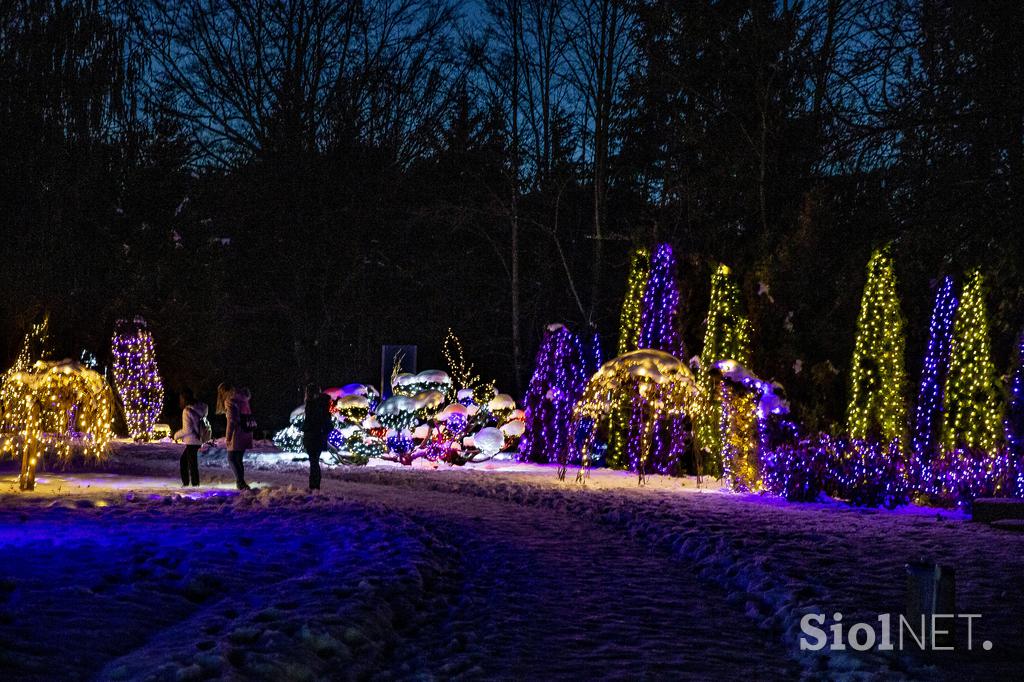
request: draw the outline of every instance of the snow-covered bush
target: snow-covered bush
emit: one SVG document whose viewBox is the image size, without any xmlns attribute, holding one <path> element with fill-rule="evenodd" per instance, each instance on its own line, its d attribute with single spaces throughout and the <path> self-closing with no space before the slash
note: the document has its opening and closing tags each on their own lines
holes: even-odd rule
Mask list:
<svg viewBox="0 0 1024 682">
<path fill-rule="evenodd" d="M 328 439 L 329 450 L 337 463 L 364 463 L 370 458 L 382 458 L 408 465 L 418 458 L 457 464 L 491 458 L 501 451 L 515 448 L 522 433 L 523 414 L 509 395 L 456 387 L 445 371 L 427 370 L 418 374 L 398 374 L 392 379 L 394 395 L 383 402 L 374 387 L 356 384 L 326 391 L 332 398 L 332 411 L 335 427 Z M 285 450 L 300 450 L 302 446 L 303 407 L 298 407 L 292 414 L 289 426 L 275 434 L 274 443 Z M 482 405 L 475 402 L 478 394 L 487 399 Z"/>
</svg>

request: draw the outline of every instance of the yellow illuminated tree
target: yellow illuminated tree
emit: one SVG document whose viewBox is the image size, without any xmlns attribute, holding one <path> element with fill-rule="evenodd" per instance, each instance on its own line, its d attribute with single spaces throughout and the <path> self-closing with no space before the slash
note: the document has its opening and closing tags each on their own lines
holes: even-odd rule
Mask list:
<svg viewBox="0 0 1024 682">
<path fill-rule="evenodd" d="M 621 356 L 638 348 L 640 329 L 641 307 L 649 275 L 650 259 L 648 249 L 639 246 L 633 251 L 627 291 L 621 310 L 617 355 Z M 627 454 L 628 434 L 631 401 L 626 397 L 619 396 L 609 417 L 608 447 L 606 456 L 607 464 L 615 468 L 624 468 L 629 466 L 629 458 Z"/>
<path fill-rule="evenodd" d="M 718 475 L 722 473 L 722 447 L 725 436 L 720 392 L 717 386 L 718 379 L 712 375 L 711 369 L 716 361 L 731 360 L 745 366 L 749 364 L 750 346 L 750 323 L 742 311 L 740 292 L 728 266 L 720 265 L 712 277 L 711 296 L 701 360 L 700 384 L 704 392 L 710 399 L 710 404 L 700 415 L 695 424 L 697 445 L 708 455 L 709 472 Z"/>
<path fill-rule="evenodd" d="M 22 346 L 11 369 L 12 372 L 27 371 L 38 361 L 49 355 L 49 315 L 44 315 L 41 321 L 33 325 L 24 338 Z"/>
<path fill-rule="evenodd" d="M 905 439 L 907 423 L 904 323 L 896 290 L 895 268 L 887 246 L 875 251 L 868 264 L 867 277 L 857 324 L 857 335 L 851 365 L 851 391 L 847 415 L 848 429 L 851 437 L 861 439 L 870 438 L 890 441 L 897 439 L 902 443 Z"/>
<path fill-rule="evenodd" d="M 757 416 L 758 396 L 757 392 L 748 387 L 743 387 L 727 381 L 721 381 L 721 401 L 717 412 L 721 417 L 721 448 L 723 476 L 732 489 L 742 492 L 756 492 L 762 488 L 758 447 L 759 439 Z"/>
<path fill-rule="evenodd" d="M 641 306 L 649 275 L 649 251 L 642 246 L 634 250 L 631 257 L 631 266 L 628 281 L 627 294 L 621 309 L 617 356 L 637 349 L 640 331 Z"/>
<path fill-rule="evenodd" d="M 982 273 L 976 269 L 969 274 L 955 319 L 950 349 L 950 364 L 945 387 L 942 444 L 945 449 L 950 450 L 961 447 L 976 448 L 991 452 L 995 450 L 999 444 L 1003 405 L 1000 399 L 999 381 L 992 358 L 988 323 L 984 299 L 984 285 Z"/>
</svg>

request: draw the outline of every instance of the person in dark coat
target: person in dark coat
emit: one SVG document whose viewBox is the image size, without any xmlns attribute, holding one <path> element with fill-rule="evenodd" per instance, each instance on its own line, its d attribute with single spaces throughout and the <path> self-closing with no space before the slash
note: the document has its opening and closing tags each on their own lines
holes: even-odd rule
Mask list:
<svg viewBox="0 0 1024 682">
<path fill-rule="evenodd" d="M 245 418 L 251 415 L 250 402 L 251 397 L 247 388 L 237 388 L 229 384 L 223 383 L 218 387 L 217 413 L 226 415 L 227 424 L 225 438 L 225 443 L 228 454 L 228 460 L 236 479 L 236 489 L 249 491 L 250 487 L 245 480 L 243 459 L 245 450 L 251 448 L 253 444 L 253 433 L 245 427 Z"/>
<path fill-rule="evenodd" d="M 180 459 L 180 471 L 183 486 L 199 486 L 198 452 L 206 435 L 204 421 L 207 416 L 208 410 L 207 405 L 197 400 L 192 390 L 186 386 L 179 395 L 179 404 L 182 410 L 182 428 L 174 434 L 174 439 L 185 444 L 185 448 Z"/>
<path fill-rule="evenodd" d="M 321 481 L 320 455 L 327 447 L 327 438 L 333 426 L 330 411 L 330 398 L 322 392 L 318 385 L 312 383 L 306 386 L 304 409 L 303 436 L 303 446 L 309 457 L 309 490 L 319 490 Z"/>
</svg>

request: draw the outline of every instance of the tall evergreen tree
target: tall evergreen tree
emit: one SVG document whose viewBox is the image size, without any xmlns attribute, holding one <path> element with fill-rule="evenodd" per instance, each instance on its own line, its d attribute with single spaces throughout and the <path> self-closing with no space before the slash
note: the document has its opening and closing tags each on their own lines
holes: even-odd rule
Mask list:
<svg viewBox="0 0 1024 682">
<path fill-rule="evenodd" d="M 627 293 L 621 308 L 618 345 L 618 356 L 638 348 L 640 329 L 641 308 L 650 272 L 650 253 L 645 247 L 637 247 L 632 254 Z M 608 445 L 605 462 L 612 468 L 626 468 L 629 464 L 629 458 L 627 453 L 630 396 L 618 396 L 609 420 Z"/>
<path fill-rule="evenodd" d="M 143 318 L 137 316 L 132 320 L 118 320 L 112 339 L 112 367 L 115 387 L 120 398 L 129 435 L 136 440 L 145 440 L 149 438 L 163 408 L 164 390 L 156 359 L 153 337 Z"/>
<path fill-rule="evenodd" d="M 913 438 L 913 449 L 919 456 L 928 457 L 938 440 L 941 422 L 944 388 L 949 369 L 951 342 L 954 318 L 958 305 L 952 277 L 945 276 L 936 295 L 929 330 L 929 340 L 922 371 L 916 406 L 916 415 Z"/>
<path fill-rule="evenodd" d="M 849 434 L 856 439 L 877 438 L 887 441 L 904 438 L 907 427 L 907 408 L 904 395 L 906 379 L 904 360 L 905 346 L 904 323 L 897 294 L 893 261 L 887 247 L 875 250 L 868 264 L 868 274 L 857 324 L 857 334 L 851 366 L 851 390 L 847 416 Z"/>
<path fill-rule="evenodd" d="M 641 303 L 640 328 L 638 347 L 663 351 L 682 359 L 686 355 L 680 331 L 680 296 L 677 278 L 676 260 L 671 245 L 664 243 L 658 246 L 652 258 L 650 273 Z"/>
<path fill-rule="evenodd" d="M 749 362 L 750 348 L 750 323 L 742 311 L 742 307 L 739 287 L 731 275 L 729 266 L 720 265 L 712 277 L 710 305 L 701 359 L 702 365 L 707 366 L 718 360 L 731 359 L 746 366 Z"/>
<path fill-rule="evenodd" d="M 648 250 L 644 247 L 637 247 L 632 253 L 627 293 L 621 309 L 620 316 L 618 347 L 618 356 L 638 348 L 640 328 L 641 305 L 649 276 L 650 266 L 650 256 Z"/>
<path fill-rule="evenodd" d="M 520 442 L 519 455 L 521 460 L 543 463 L 566 462 L 572 455 L 572 408 L 581 396 L 587 382 L 586 361 L 581 341 L 578 336 L 561 324 L 548 326 L 538 353 L 535 367 L 524 402 L 526 429 Z"/>
<path fill-rule="evenodd" d="M 1009 400 L 1005 425 L 1007 443 L 1018 458 L 1024 453 L 1024 330 L 1020 331 L 1017 338 L 1014 360 L 1009 390 Z"/>
<path fill-rule="evenodd" d="M 685 349 L 681 334 L 681 298 L 678 285 L 676 260 L 671 245 L 663 243 L 657 247 L 651 260 L 650 272 L 641 305 L 639 348 L 663 351 L 681 359 L 685 358 Z M 643 439 L 641 435 L 643 419 L 639 409 L 634 406 L 630 417 L 628 450 L 630 465 L 635 468 L 641 467 L 662 473 L 677 473 L 685 446 L 686 435 L 678 420 L 653 434 L 648 455 L 642 458 Z"/>
<path fill-rule="evenodd" d="M 1002 411 L 999 382 L 992 359 L 989 326 L 984 299 L 984 280 L 980 270 L 974 270 L 969 275 L 955 319 L 951 344 L 949 372 L 945 388 L 942 445 L 948 450 L 964 447 L 992 452 L 997 448 L 1000 438 Z"/>
<path fill-rule="evenodd" d="M 749 364 L 750 346 L 750 323 L 742 311 L 739 289 L 727 266 L 721 264 L 712 277 L 711 296 L 701 360 L 700 383 L 710 399 L 706 409 L 697 415 L 695 421 L 695 433 L 698 445 L 710 458 L 711 472 L 718 474 L 722 472 L 721 459 L 724 435 L 723 426 L 727 421 L 723 420 L 721 398 L 719 394 L 718 381 L 710 372 L 714 363 L 722 360 L 731 359 L 745 366 Z"/>
</svg>

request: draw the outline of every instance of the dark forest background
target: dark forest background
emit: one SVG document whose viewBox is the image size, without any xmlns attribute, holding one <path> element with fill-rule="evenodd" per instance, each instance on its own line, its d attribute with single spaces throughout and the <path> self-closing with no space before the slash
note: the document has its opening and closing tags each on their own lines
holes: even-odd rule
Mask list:
<svg viewBox="0 0 1024 682">
<path fill-rule="evenodd" d="M 841 416 L 864 269 L 872 247 L 892 240 L 909 336 L 911 377 L 918 373 L 936 277 L 980 264 L 987 274 L 997 360 L 1006 366 L 1014 333 L 1024 320 L 1024 232 L 1024 4 L 1002 0 L 827 0 L 796 2 L 737 0 L 479 0 L 1 0 L 0 5 L 0 245 L 0 360 L 8 367 L 29 324 L 48 310 L 58 355 L 76 357 L 87 349 L 106 361 L 114 320 L 141 313 L 150 323 L 169 392 L 191 384 L 207 397 L 223 378 L 249 385 L 266 420 L 283 423 L 307 377 L 332 385 L 378 380 L 381 343 L 418 343 L 421 368 L 443 365 L 441 342 L 451 326 L 482 374 L 521 396 L 545 323 L 560 321 L 601 330 L 606 354 L 612 352 L 631 247 L 669 240 L 680 257 L 688 353 L 699 353 L 712 268 L 724 261 L 740 275 L 755 330 L 754 370 L 785 385 L 799 416 L 812 428 Z"/>
</svg>

